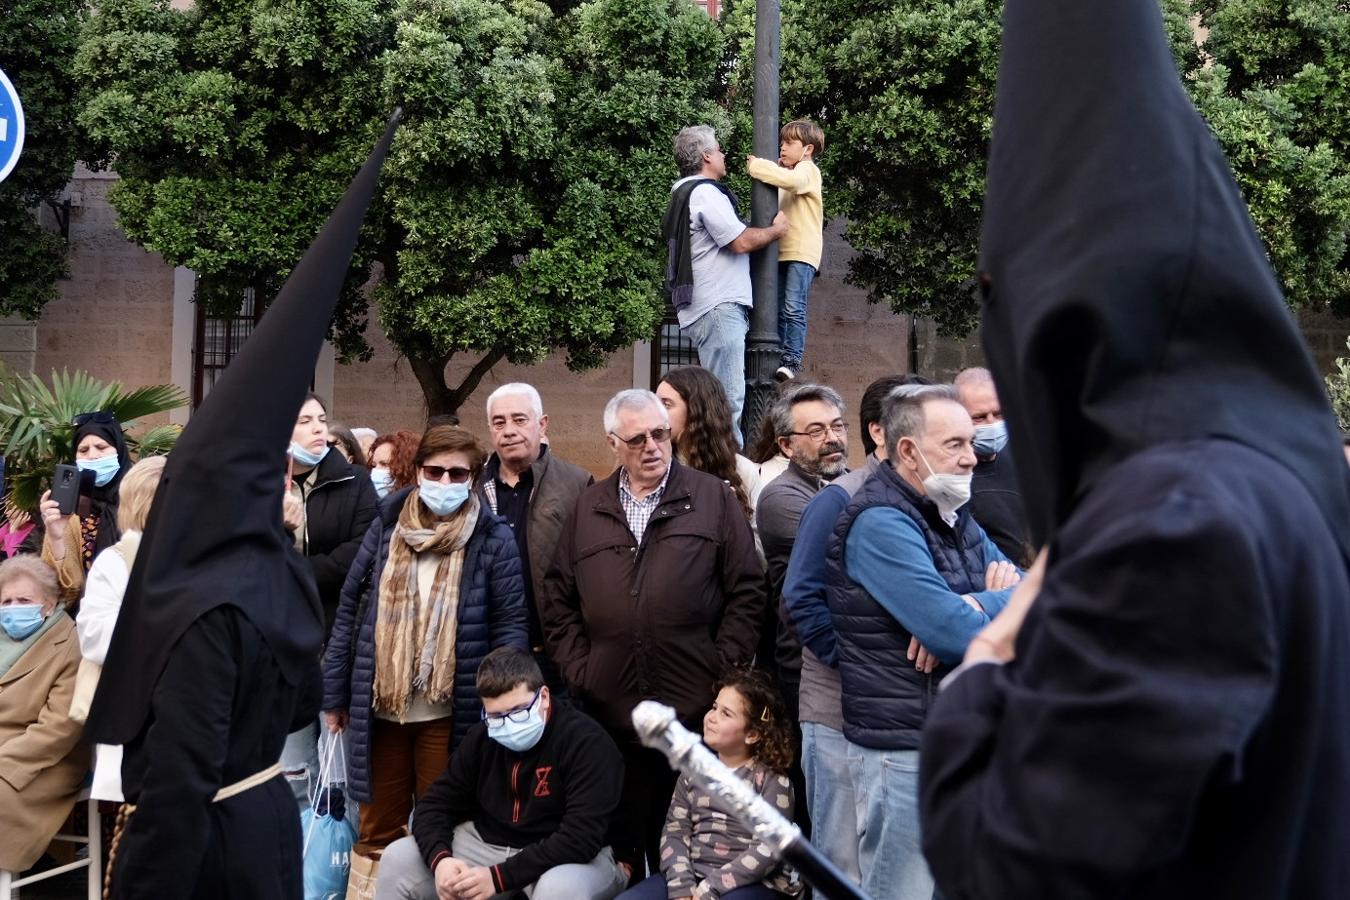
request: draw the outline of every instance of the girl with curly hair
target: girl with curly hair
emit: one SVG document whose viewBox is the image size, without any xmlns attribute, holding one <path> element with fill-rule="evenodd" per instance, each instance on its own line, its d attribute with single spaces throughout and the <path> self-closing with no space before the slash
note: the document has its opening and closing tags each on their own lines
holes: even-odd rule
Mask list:
<svg viewBox="0 0 1350 900">
<path fill-rule="evenodd" d="M 619 900 L 674 900 L 678 898 L 738 900 L 773 900 L 800 895 L 803 886 L 795 873 L 775 860 L 773 851 L 757 839 L 751 829 L 724 811 L 713 796 L 682 775 L 676 785 L 662 838 L 660 874 L 654 874 L 623 894 Z M 748 782 L 768 803 L 787 817 L 794 806 L 793 790 L 786 773 L 794 755 L 790 729 L 781 695 L 761 671 L 735 670 L 719 683 L 715 703 L 704 718 L 703 741 L 735 775 Z"/>
<path fill-rule="evenodd" d="M 750 500 L 757 477 L 757 466 L 737 453 L 736 432 L 724 386 L 707 370 L 696 365 L 671 370 L 664 375 L 655 392 L 668 412 L 675 453 L 682 464 L 722 479 L 732 487 L 745 514 L 753 521 L 753 509 Z"/>
</svg>

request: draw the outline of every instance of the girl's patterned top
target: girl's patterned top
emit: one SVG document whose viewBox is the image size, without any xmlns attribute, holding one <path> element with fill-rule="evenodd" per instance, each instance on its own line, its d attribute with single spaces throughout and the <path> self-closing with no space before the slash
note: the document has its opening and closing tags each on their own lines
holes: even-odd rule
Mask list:
<svg viewBox="0 0 1350 900">
<path fill-rule="evenodd" d="M 728 813 L 712 795 L 693 784 L 687 776 L 681 776 L 676 784 L 661 842 L 661 868 L 666 880 L 670 897 L 718 898 L 734 889 L 760 883 L 783 894 L 795 896 L 801 893 L 802 885 L 792 870 L 776 861 L 772 850 L 754 837 L 750 829 Z M 751 784 L 770 806 L 789 818 L 792 814 L 794 800 L 793 789 L 787 777 L 773 772 L 753 759 L 734 770 L 737 776 Z"/>
</svg>

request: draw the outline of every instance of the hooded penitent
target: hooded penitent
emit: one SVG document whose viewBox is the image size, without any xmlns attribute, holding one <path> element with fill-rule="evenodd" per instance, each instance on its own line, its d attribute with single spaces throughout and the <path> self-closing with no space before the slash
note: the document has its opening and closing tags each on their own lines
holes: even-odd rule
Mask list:
<svg viewBox="0 0 1350 900">
<path fill-rule="evenodd" d="M 380 142 L 258 326 L 190 422 L 168 458 L 136 560 L 86 728 L 86 738 L 105 743 L 126 743 L 138 734 L 150 710 L 151 693 L 175 643 L 195 620 L 216 607 L 230 604 L 243 613 L 266 640 L 288 682 L 298 684 L 306 668 L 314 666 L 322 636 L 323 620 L 310 568 L 294 549 L 281 520 L 288 442 L 334 310 L 365 213 L 397 124 L 397 112 Z"/>
<path fill-rule="evenodd" d="M 1035 542 L 1046 540 L 1105 470 L 1148 445 L 1199 437 L 1224 437 L 1248 445 L 1284 465 L 1306 485 L 1350 554 L 1350 490 L 1333 418 L 1320 380 L 1295 326 L 1224 156 L 1183 90 L 1162 28 L 1156 0 L 1075 3 L 1022 0 L 1008 3 L 982 239 L 983 341 L 1016 446 L 1019 478 Z"/>
</svg>

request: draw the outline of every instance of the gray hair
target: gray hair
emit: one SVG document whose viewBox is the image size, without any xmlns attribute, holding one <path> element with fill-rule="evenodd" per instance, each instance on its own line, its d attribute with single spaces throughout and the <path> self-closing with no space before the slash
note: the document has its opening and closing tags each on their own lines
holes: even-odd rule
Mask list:
<svg viewBox="0 0 1350 900">
<path fill-rule="evenodd" d="M 795 406 L 804 402 L 817 401 L 831 405 L 837 409 L 841 417 L 845 411 L 844 403 L 838 392 L 828 386 L 808 383 L 793 386 L 784 392 L 776 401 L 770 411 L 771 421 L 775 437 L 790 437 L 795 430 L 795 424 L 792 413 Z"/>
<path fill-rule="evenodd" d="M 486 400 L 485 409 L 489 424 L 492 416 L 492 405 L 498 400 L 507 396 L 521 396 L 526 398 L 536 419 L 542 418 L 543 414 L 542 400 L 537 390 L 531 384 L 517 382 L 503 384 L 492 392 Z"/>
<path fill-rule="evenodd" d="M 367 438 L 373 440 L 378 437 L 378 432 L 374 429 L 367 427 L 355 427 L 351 429 L 353 436 L 359 440 Z"/>
<path fill-rule="evenodd" d="M 703 168 L 703 154 L 717 146 L 717 138 L 713 127 L 705 125 L 695 125 L 683 128 L 675 137 L 673 143 L 675 161 L 682 177 L 698 174 Z"/>
<path fill-rule="evenodd" d="M 955 386 L 948 384 L 911 384 L 897 387 L 888 395 L 882 406 L 881 423 L 885 434 L 888 454 L 893 454 L 900 439 L 906 437 L 914 438 L 924 433 L 926 422 L 924 407 L 927 402 L 943 400 L 959 403 L 959 394 Z"/>
<path fill-rule="evenodd" d="M 659 410 L 667 426 L 669 425 L 668 413 L 656 394 L 646 389 L 626 389 L 614 395 L 606 405 L 603 415 L 603 423 L 606 434 L 613 433 L 618 426 L 618 418 L 621 411 L 641 411 L 653 406 Z"/>
<path fill-rule="evenodd" d="M 43 608 L 59 600 L 59 588 L 56 574 L 53 569 L 38 556 L 30 554 L 21 554 L 0 562 L 0 591 L 9 583 L 19 578 L 26 577 L 34 581 L 43 595 L 40 599 Z"/>
<path fill-rule="evenodd" d="M 969 367 L 960 371 L 955 377 L 952 384 L 958 388 L 968 385 L 989 384 L 995 383 L 992 374 L 986 367 Z"/>
</svg>

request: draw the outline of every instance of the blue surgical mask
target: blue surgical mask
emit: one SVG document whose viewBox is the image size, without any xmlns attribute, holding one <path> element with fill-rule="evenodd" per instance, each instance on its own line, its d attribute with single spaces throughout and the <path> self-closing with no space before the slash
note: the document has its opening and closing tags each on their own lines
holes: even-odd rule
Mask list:
<svg viewBox="0 0 1350 900">
<path fill-rule="evenodd" d="M 385 468 L 373 468 L 370 473 L 370 478 L 379 498 L 383 498 L 389 494 L 392 489 L 394 481 L 391 471 Z"/>
<path fill-rule="evenodd" d="M 41 627 L 46 617 L 42 612 L 42 607 L 36 604 L 0 606 L 0 625 L 10 638 L 16 641 L 20 641 L 30 636 Z"/>
<path fill-rule="evenodd" d="M 529 717 L 524 722 L 516 722 L 508 719 L 499 725 L 488 724 L 488 736 L 510 751 L 523 752 L 532 748 L 539 742 L 546 724 L 541 712 L 541 704 L 537 699 L 530 711 Z"/>
<path fill-rule="evenodd" d="M 121 468 L 121 462 L 116 454 L 95 459 L 82 459 L 76 461 L 77 468 L 83 471 L 91 471 L 95 473 L 95 485 L 100 488 L 111 482 Z"/>
<path fill-rule="evenodd" d="M 290 445 L 289 453 L 296 462 L 309 467 L 317 466 L 326 456 L 331 449 L 331 445 L 326 445 L 322 453 L 315 454 L 296 442 L 292 441 Z"/>
<path fill-rule="evenodd" d="M 447 483 L 421 478 L 419 484 L 419 496 L 421 500 L 434 515 L 441 517 L 449 516 L 460 508 L 470 495 L 470 486 L 468 482 L 456 483 Z"/>
<path fill-rule="evenodd" d="M 976 426 L 974 435 L 973 446 L 976 455 L 983 457 L 992 457 L 1001 451 L 1007 443 L 1008 437 L 1006 423 L 1001 420 L 988 425 Z"/>
</svg>

